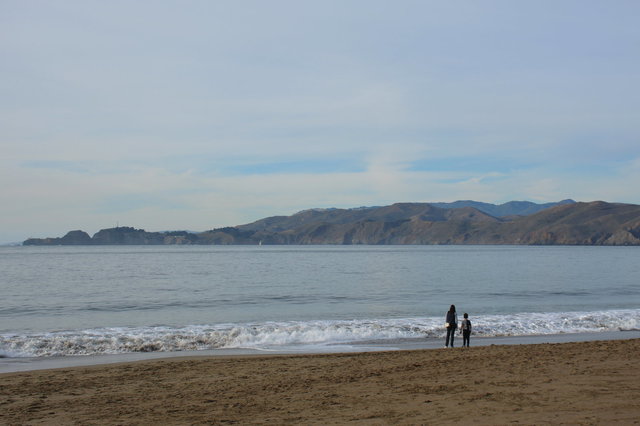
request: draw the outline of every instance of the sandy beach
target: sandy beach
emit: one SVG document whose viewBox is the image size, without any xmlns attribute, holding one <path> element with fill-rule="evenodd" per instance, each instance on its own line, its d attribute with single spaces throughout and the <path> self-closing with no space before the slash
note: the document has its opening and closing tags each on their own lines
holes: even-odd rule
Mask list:
<svg viewBox="0 0 640 426">
<path fill-rule="evenodd" d="M 158 360 L 0 374 L 0 424 L 36 424 L 355 424 L 640 424 L 640 377 L 636 358 L 640 348 L 640 339 L 631 339 L 531 345 L 498 345 L 464 348 L 336 354 L 172 358 Z"/>
</svg>

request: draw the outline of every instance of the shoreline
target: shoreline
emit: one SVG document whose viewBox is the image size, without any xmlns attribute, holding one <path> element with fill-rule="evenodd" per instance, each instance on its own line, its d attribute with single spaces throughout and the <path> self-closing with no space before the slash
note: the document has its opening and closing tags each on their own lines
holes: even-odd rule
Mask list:
<svg viewBox="0 0 640 426">
<path fill-rule="evenodd" d="M 529 424 L 634 424 L 640 417 L 640 406 L 634 402 L 640 398 L 640 372 L 637 368 L 636 354 L 640 349 L 640 338 L 528 344 L 489 344 L 456 349 L 423 349 L 321 354 L 241 355 L 161 358 L 152 360 L 0 374 L 0 424 L 221 424 L 226 423 L 271 424 L 503 424 L 517 422 Z"/>
<path fill-rule="evenodd" d="M 141 352 L 114 354 L 86 355 L 47 357 L 28 357 L 0 358 L 0 375 L 7 373 L 44 370 L 124 363 L 183 358 L 260 356 L 281 355 L 347 354 L 351 353 L 416 350 L 430 350 L 443 348 L 444 338 L 430 338 L 426 339 L 380 340 L 320 346 L 292 347 L 257 349 L 238 348 L 171 352 Z M 516 336 L 481 337 L 471 336 L 471 347 L 477 347 L 499 345 L 525 345 L 551 343 L 562 343 L 616 340 L 640 339 L 640 330 L 628 330 L 585 333 L 571 333 L 540 335 Z M 461 336 L 456 334 L 456 349 L 460 347 L 462 340 Z"/>
</svg>

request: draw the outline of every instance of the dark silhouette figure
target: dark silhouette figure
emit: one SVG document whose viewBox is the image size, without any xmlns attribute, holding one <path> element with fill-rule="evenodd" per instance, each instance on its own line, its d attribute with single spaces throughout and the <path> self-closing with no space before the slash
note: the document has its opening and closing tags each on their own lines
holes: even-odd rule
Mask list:
<svg viewBox="0 0 640 426">
<path fill-rule="evenodd" d="M 472 327 L 471 322 L 468 318 L 468 314 L 464 312 L 464 318 L 461 322 L 461 332 L 463 336 L 463 346 L 469 347 L 470 338 Z"/>
<path fill-rule="evenodd" d="M 445 326 L 447 330 L 446 340 L 445 347 L 454 347 L 454 340 L 455 332 L 457 328 L 457 316 L 456 312 L 455 305 L 451 305 L 449 310 L 446 314 Z"/>
</svg>

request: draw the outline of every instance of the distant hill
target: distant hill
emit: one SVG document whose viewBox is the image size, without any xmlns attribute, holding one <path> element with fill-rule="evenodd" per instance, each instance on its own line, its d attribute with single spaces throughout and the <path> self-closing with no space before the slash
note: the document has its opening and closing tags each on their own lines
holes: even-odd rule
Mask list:
<svg viewBox="0 0 640 426">
<path fill-rule="evenodd" d="M 471 214 L 468 220 L 497 220 L 476 209 L 472 211 L 467 208 L 443 209 L 428 203 L 397 203 L 389 206 L 348 209 L 311 209 L 302 211 L 290 216 L 276 216 L 263 219 L 248 224 L 235 227 L 244 231 L 260 231 L 279 232 L 293 229 L 303 226 L 316 223 L 333 224 L 347 224 L 365 221 L 384 222 L 393 222 L 399 220 L 405 220 L 418 215 L 425 221 L 445 221 L 453 218 Z"/>
<path fill-rule="evenodd" d="M 265 218 L 249 224 L 236 226 L 241 230 L 278 232 L 316 222 L 335 224 L 343 224 L 366 220 L 381 221 L 391 221 L 404 218 L 408 218 L 421 213 L 427 221 L 430 214 L 432 220 L 442 220 L 448 214 L 441 209 L 452 210 L 466 208 L 473 208 L 484 214 L 499 218 L 529 215 L 557 205 L 576 203 L 572 200 L 564 200 L 556 203 L 537 204 L 525 201 L 513 201 L 499 205 L 473 201 L 458 201 L 450 203 L 398 203 L 391 206 L 379 207 L 362 207 L 351 209 L 310 209 L 302 211 L 290 216 L 276 216 Z"/>
<path fill-rule="evenodd" d="M 58 238 L 31 238 L 23 242 L 23 245 L 154 245 L 177 244 L 196 244 L 198 239 L 197 235 L 186 231 L 156 232 L 148 232 L 142 229 L 136 229 L 132 227 L 117 227 L 101 230 L 91 237 L 83 231 L 78 230 L 68 232 L 65 236 Z"/>
<path fill-rule="evenodd" d="M 531 214 L 525 212 L 538 209 L 534 203 L 516 202 L 495 206 L 496 215 L 489 214 L 490 204 L 462 201 L 455 208 L 451 202 L 446 209 L 430 203 L 397 203 L 389 206 L 348 209 L 314 209 L 302 211 L 290 216 L 274 216 L 243 225 L 216 229 L 200 233 L 181 231 L 159 233 L 123 227 L 102 230 L 91 237 L 81 231 L 72 231 L 61 238 L 28 239 L 24 245 L 85 244 L 290 244 L 515 244 L 540 245 L 640 245 L 640 205 L 598 202 L 582 203 L 565 200 Z M 484 210 L 478 208 L 464 203 L 481 204 Z"/>
<path fill-rule="evenodd" d="M 434 206 L 447 209 L 465 207 L 472 207 L 496 217 L 519 216 L 523 216 L 530 215 L 557 205 L 572 204 L 576 201 L 568 199 L 558 202 L 539 204 L 527 201 L 512 201 L 499 205 L 492 204 L 467 200 L 462 200 L 449 203 L 430 203 Z"/>
</svg>

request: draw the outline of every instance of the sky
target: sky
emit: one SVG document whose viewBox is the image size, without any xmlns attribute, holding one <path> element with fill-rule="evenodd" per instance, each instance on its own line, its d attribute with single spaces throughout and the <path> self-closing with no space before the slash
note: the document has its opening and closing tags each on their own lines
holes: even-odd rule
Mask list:
<svg viewBox="0 0 640 426">
<path fill-rule="evenodd" d="M 549 202 L 570 198 L 579 201 L 640 202 L 640 1 L 539 0 L 531 1 L 352 1 L 76 0 L 0 0 L 0 243 L 17 242 L 30 237 L 57 237 L 77 228 L 92 233 L 118 225 L 154 230 L 203 230 L 248 223 L 272 215 L 289 215 L 308 208 L 376 206 L 402 202 L 442 202 L 468 199 L 498 204 L 513 200 Z"/>
</svg>

